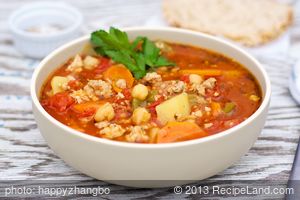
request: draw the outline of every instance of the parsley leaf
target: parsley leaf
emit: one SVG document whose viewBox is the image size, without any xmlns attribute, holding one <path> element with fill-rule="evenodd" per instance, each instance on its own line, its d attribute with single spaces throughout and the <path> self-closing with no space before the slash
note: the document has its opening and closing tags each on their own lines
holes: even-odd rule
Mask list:
<svg viewBox="0 0 300 200">
<path fill-rule="evenodd" d="M 131 44 L 126 33 L 114 28 L 112 26 L 108 32 L 101 30 L 96 31 L 91 34 L 91 42 L 93 45 L 96 52 L 104 56 L 108 56 L 116 62 L 124 64 L 128 69 L 132 72 L 136 79 L 139 79 L 146 75 L 148 69 L 153 69 L 162 66 L 171 66 L 176 65 L 169 61 L 164 57 L 160 55 L 160 49 L 155 46 L 155 44 L 146 37 L 137 37 Z"/>
</svg>

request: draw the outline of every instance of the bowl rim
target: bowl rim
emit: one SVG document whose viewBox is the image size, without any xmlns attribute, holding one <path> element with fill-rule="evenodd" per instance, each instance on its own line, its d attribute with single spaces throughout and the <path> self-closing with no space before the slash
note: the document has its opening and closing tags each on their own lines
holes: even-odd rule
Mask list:
<svg viewBox="0 0 300 200">
<path fill-rule="evenodd" d="M 53 124 L 67 132 L 68 134 L 72 134 L 77 137 L 81 139 L 100 144 L 107 145 L 114 147 L 132 148 L 145 149 L 160 149 L 182 147 L 191 145 L 195 145 L 205 143 L 223 138 L 228 135 L 232 134 L 239 129 L 243 128 L 250 123 L 257 117 L 263 113 L 266 108 L 267 110 L 270 101 L 271 95 L 271 83 L 266 71 L 263 67 L 254 57 L 244 50 L 237 46 L 231 43 L 216 37 L 207 34 L 194 31 L 176 28 L 166 27 L 131 27 L 127 28 L 122 28 L 122 31 L 161 31 L 176 32 L 182 34 L 196 35 L 209 40 L 213 40 L 217 42 L 222 43 L 240 52 L 255 64 L 258 68 L 263 77 L 263 81 L 265 82 L 265 87 L 266 87 L 263 100 L 259 108 L 249 117 L 238 125 L 216 134 L 207 136 L 202 138 L 179 142 L 170 143 L 152 144 L 133 143 L 117 141 L 101 138 L 89 135 L 71 128 L 65 125 L 54 118 L 44 110 L 39 101 L 38 94 L 36 90 L 36 81 L 45 63 L 52 59 L 52 57 L 58 54 L 63 50 L 79 42 L 89 39 L 90 35 L 86 35 L 67 43 L 68 44 L 63 45 L 52 52 L 41 61 L 34 71 L 31 81 L 31 96 L 33 104 L 42 115 Z"/>
</svg>

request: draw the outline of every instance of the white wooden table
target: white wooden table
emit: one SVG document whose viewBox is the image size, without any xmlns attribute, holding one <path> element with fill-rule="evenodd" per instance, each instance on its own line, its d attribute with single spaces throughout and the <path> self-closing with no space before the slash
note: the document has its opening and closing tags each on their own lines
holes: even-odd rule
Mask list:
<svg viewBox="0 0 300 200">
<path fill-rule="evenodd" d="M 12 38 L 7 25 L 7 20 L 10 13 L 17 8 L 33 0 L 0 0 L 0 181 L 11 180 L 75 180 L 78 185 L 106 185 L 106 183 L 92 179 L 67 165 L 53 153 L 40 134 L 32 113 L 29 89 L 31 74 L 39 61 L 25 57 L 14 48 Z M 284 185 L 288 180 L 300 132 L 300 109 L 291 97 L 288 88 L 288 79 L 291 67 L 300 56 L 300 2 L 296 8 L 296 18 L 294 26 L 290 30 L 291 45 L 287 54 L 260 56 L 259 60 L 264 64 L 271 79 L 273 92 L 270 109 L 265 127 L 255 144 L 247 154 L 240 159 L 237 163 L 209 180 L 221 185 L 226 180 L 280 180 Z M 80 9 L 84 15 L 85 19 L 84 33 L 88 33 L 93 30 L 110 26 L 120 27 L 131 26 L 150 25 L 154 23 L 151 19 L 155 16 L 161 16 L 160 0 L 116 0 L 112 1 L 98 0 L 68 0 L 68 2 Z M 115 193 L 106 199 L 153 198 L 175 199 L 171 189 L 157 189 L 153 190 L 139 189 L 127 189 L 119 186 L 109 185 Z"/>
</svg>

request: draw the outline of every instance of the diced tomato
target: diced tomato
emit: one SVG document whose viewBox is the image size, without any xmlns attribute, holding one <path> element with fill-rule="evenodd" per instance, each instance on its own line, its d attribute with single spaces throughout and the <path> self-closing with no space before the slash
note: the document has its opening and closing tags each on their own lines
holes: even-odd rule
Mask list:
<svg viewBox="0 0 300 200">
<path fill-rule="evenodd" d="M 189 76 L 187 73 L 186 75 L 182 75 L 180 78 L 180 80 L 186 83 L 190 83 Z"/>
<path fill-rule="evenodd" d="M 120 110 L 115 110 L 115 120 L 125 119 L 130 117 L 131 115 L 131 113 L 125 110 L 122 110 L 118 109 Z"/>
<path fill-rule="evenodd" d="M 101 57 L 100 59 L 100 63 L 94 70 L 95 73 L 98 74 L 102 73 L 103 72 L 111 65 L 110 63 L 110 59 L 105 57 Z"/>
<path fill-rule="evenodd" d="M 129 100 L 129 102 L 132 98 L 131 94 L 130 89 L 126 88 L 124 89 L 123 89 L 121 93 L 124 95 L 124 98 L 118 98 L 117 96 L 113 96 L 115 97 L 112 99 L 113 102 L 119 104 L 127 100 Z"/>
<path fill-rule="evenodd" d="M 90 108 L 86 110 L 84 110 L 84 112 L 76 114 L 78 115 L 76 116 L 80 118 L 89 117 L 95 114 L 96 112 L 96 108 Z"/>
<path fill-rule="evenodd" d="M 227 128 L 230 128 L 237 125 L 243 121 L 240 119 L 231 119 L 233 120 L 229 120 L 224 122 L 224 126 Z"/>
<path fill-rule="evenodd" d="M 72 80 L 68 82 L 68 86 L 73 90 L 77 90 L 81 88 L 81 83 L 77 80 Z"/>
<path fill-rule="evenodd" d="M 164 97 L 162 95 L 160 98 L 149 105 L 148 104 L 148 108 L 150 108 L 154 107 L 154 108 L 164 101 Z"/>
<path fill-rule="evenodd" d="M 116 96 L 112 99 L 113 104 L 114 103 L 115 103 L 119 104 L 125 100 L 126 99 L 121 99 Z"/>
<path fill-rule="evenodd" d="M 220 98 L 223 98 L 223 95 L 220 95 L 221 94 L 227 93 L 226 92 L 222 86 L 218 84 L 219 82 L 223 81 L 222 79 L 218 78 L 216 78 L 217 81 L 215 87 L 212 89 L 206 89 L 205 93 L 205 97 L 210 98 L 212 98 L 213 101 L 220 101 Z M 217 94 L 218 94 L 218 95 L 214 95 Z"/>
<path fill-rule="evenodd" d="M 153 123 L 155 123 L 159 128 L 160 126 L 160 128 L 164 126 L 157 118 L 156 114 L 156 112 L 153 116 L 151 112 L 151 117 L 150 121 Z"/>
<path fill-rule="evenodd" d="M 210 127 L 205 129 L 205 131 L 211 134 L 212 134 L 222 131 L 224 128 L 224 121 L 213 121 L 212 124 L 214 124 Z"/>
<path fill-rule="evenodd" d="M 156 106 L 157 106 L 163 102 L 164 101 L 164 97 L 162 95 L 160 98 L 149 105 L 147 107 L 149 110 L 151 114 L 151 116 L 154 115 L 152 116 L 156 116 L 156 109 L 155 111 Z"/>
<path fill-rule="evenodd" d="M 205 95 L 207 96 L 205 97 L 213 97 L 213 96 L 215 92 L 215 90 L 211 89 L 206 89 Z"/>
<path fill-rule="evenodd" d="M 66 92 L 62 92 L 54 95 L 48 99 L 42 102 L 42 105 L 49 108 L 59 112 L 63 112 L 65 111 L 75 102 L 73 98 Z"/>
<path fill-rule="evenodd" d="M 205 119 L 205 117 L 203 116 L 201 117 L 197 117 L 195 120 L 195 122 L 199 125 L 203 124 Z"/>
<path fill-rule="evenodd" d="M 133 99 L 132 98 L 130 89 L 126 88 L 125 89 L 124 88 L 122 92 L 124 96 L 124 99 L 129 100 Z"/>
</svg>

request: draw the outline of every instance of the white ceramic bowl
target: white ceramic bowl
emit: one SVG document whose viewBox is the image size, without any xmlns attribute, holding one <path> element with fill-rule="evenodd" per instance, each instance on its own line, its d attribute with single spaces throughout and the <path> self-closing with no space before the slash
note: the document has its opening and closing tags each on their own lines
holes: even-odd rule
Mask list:
<svg viewBox="0 0 300 200">
<path fill-rule="evenodd" d="M 31 93 L 33 104 L 33 110 L 39 129 L 49 145 L 67 164 L 92 177 L 109 182 L 128 186 L 141 187 L 162 187 L 192 182 L 210 177 L 222 171 L 237 161 L 246 153 L 256 140 L 264 125 L 270 100 L 271 90 L 270 82 L 265 70 L 253 57 L 238 47 L 214 37 L 204 34 L 191 31 L 173 28 L 129 28 L 124 30 L 129 34 L 130 39 L 140 35 L 148 37 L 153 40 L 162 40 L 197 46 L 215 51 L 235 59 L 248 68 L 257 79 L 262 90 L 263 96 L 262 104 L 257 111 L 242 123 L 230 129 L 214 135 L 203 138 L 183 142 L 164 144 L 137 144 L 112 141 L 91 136 L 68 127 L 51 117 L 43 108 L 39 102 L 39 93 L 43 83 L 51 72 L 80 51 L 89 40 L 89 36 L 83 37 L 65 45 L 54 51 L 43 60 L 33 74 L 31 89 Z"/>
</svg>

